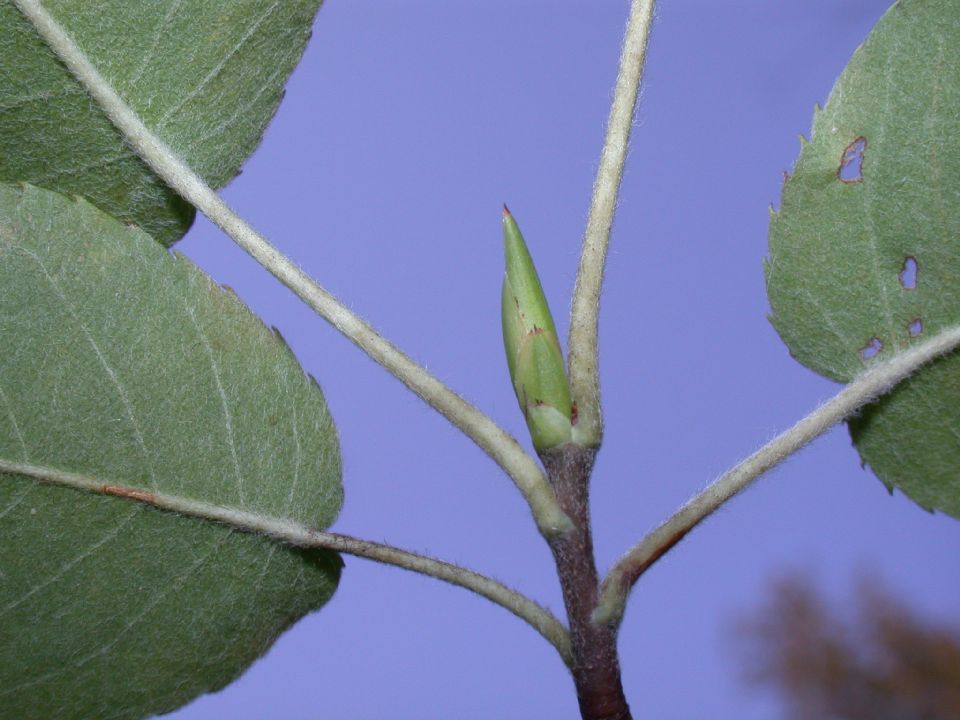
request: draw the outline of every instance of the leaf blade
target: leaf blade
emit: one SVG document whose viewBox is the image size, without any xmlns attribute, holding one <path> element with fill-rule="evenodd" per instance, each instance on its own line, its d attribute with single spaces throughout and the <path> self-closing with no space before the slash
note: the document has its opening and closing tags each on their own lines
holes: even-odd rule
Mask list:
<svg viewBox="0 0 960 720">
<path fill-rule="evenodd" d="M 960 120 L 954 111 L 960 101 L 960 6 L 943 0 L 900 0 L 888 10 L 838 80 L 824 109 L 815 113 L 811 142 L 804 144 L 794 171 L 785 184 L 780 211 L 770 218 L 770 254 L 765 268 L 773 323 L 795 359 L 833 380 L 848 382 L 866 367 L 960 321 L 960 209 L 956 200 L 960 191 Z M 960 477 L 949 469 L 960 464 L 960 404 L 960 364 L 956 355 L 938 360 L 850 422 L 852 437 L 862 458 L 889 487 L 898 487 L 923 506 L 960 517 Z"/>
<path fill-rule="evenodd" d="M 214 188 L 225 186 L 257 146 L 282 97 L 284 84 L 303 52 L 320 0 L 266 3 L 261 0 L 222 3 L 188 0 L 171 4 L 111 2 L 92 4 L 74 0 L 44 4 L 141 119 Z M 133 152 L 11 2 L 0 3 L 0 95 L 0 180 L 29 182 L 69 194 L 82 194 L 116 218 L 139 225 L 166 245 L 174 243 L 189 227 L 195 211 L 164 184 Z"/>
<path fill-rule="evenodd" d="M 146 491 L 158 491 L 322 527 L 333 521 L 341 501 L 339 451 L 330 416 L 315 382 L 305 375 L 280 337 L 263 327 L 232 294 L 221 290 L 183 258 L 173 258 L 144 233 L 126 228 L 82 200 L 71 201 L 44 190 L 0 187 L 0 406 L 0 459 L 44 464 Z M 172 709 L 200 693 L 221 687 L 261 654 L 286 625 L 327 601 L 339 577 L 340 560 L 334 553 L 304 552 L 222 526 L 152 509 L 122 498 L 97 496 L 0 472 L 0 703 L 24 717 L 136 717 Z"/>
</svg>

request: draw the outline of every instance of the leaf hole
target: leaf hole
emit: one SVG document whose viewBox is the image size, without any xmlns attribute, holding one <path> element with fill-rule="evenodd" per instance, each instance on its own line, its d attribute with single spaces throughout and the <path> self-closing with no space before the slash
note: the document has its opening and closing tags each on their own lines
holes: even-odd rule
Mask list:
<svg viewBox="0 0 960 720">
<path fill-rule="evenodd" d="M 878 337 L 873 337 L 859 352 L 860 356 L 862 360 L 870 360 L 877 356 L 883 350 L 883 343 Z"/>
<path fill-rule="evenodd" d="M 854 184 L 862 182 L 863 178 L 863 167 L 865 151 L 867 146 L 867 141 L 865 137 L 861 136 L 850 143 L 844 150 L 841 156 L 840 165 L 837 172 L 837 177 L 843 182 L 849 184 Z"/>
<path fill-rule="evenodd" d="M 911 256 L 907 256 L 904 260 L 902 269 L 898 276 L 901 286 L 907 290 L 912 290 L 916 288 L 917 282 L 918 265 L 916 259 Z"/>
<path fill-rule="evenodd" d="M 917 337 L 923 332 L 923 327 L 921 318 L 916 318 L 910 322 L 907 327 L 909 336 L 912 337 Z"/>
</svg>

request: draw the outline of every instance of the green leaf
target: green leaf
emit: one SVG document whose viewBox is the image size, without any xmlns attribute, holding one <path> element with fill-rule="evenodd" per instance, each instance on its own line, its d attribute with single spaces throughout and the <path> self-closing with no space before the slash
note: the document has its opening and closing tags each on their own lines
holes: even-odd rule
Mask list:
<svg viewBox="0 0 960 720">
<path fill-rule="evenodd" d="M 772 217 L 766 274 L 773 323 L 793 355 L 803 364 L 832 379 L 848 383 L 867 365 L 886 358 L 960 320 L 960 6 L 955 0 L 901 0 L 886 12 L 837 82 L 824 109 L 815 112 L 813 132 L 783 190 L 781 210 Z M 850 422 L 852 436 L 864 462 L 891 488 L 897 486 L 922 506 L 960 517 L 960 356 L 953 354 L 922 371 Z"/>
<path fill-rule="evenodd" d="M 216 523 L 156 509 L 131 500 L 58 486 L 57 473 L 74 473 L 97 483 L 167 495 L 324 528 L 334 519 L 342 499 L 338 441 L 321 392 L 278 335 L 264 327 L 231 292 L 223 290 L 183 257 L 172 256 L 142 231 L 125 226 L 87 203 L 33 187 L 0 184 L 0 505 L 0 715 L 12 718 L 135 718 L 171 710 L 236 678 L 294 620 L 325 603 L 336 586 L 342 561 L 333 553 L 303 551 Z M 13 474 L 10 464 L 36 467 L 37 473 Z M 53 483 L 36 481 L 42 473 L 55 478 Z"/>
<path fill-rule="evenodd" d="M 174 3 L 68 0 L 52 0 L 44 4 L 103 75 L 150 128 L 215 189 L 229 182 L 258 144 L 281 99 L 284 84 L 303 52 L 320 0 L 232 0 L 228 2 L 189 0 Z M 26 181 L 68 194 L 82 194 L 103 210 L 124 221 L 137 224 L 164 244 L 171 245 L 188 230 L 194 215 L 193 208 L 171 191 L 124 143 L 121 136 L 9 0 L 0 0 L 0 181 Z"/>
</svg>

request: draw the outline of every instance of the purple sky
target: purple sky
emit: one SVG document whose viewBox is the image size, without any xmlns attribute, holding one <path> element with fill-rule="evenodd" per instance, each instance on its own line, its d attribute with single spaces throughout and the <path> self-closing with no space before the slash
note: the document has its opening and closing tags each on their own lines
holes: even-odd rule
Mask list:
<svg viewBox="0 0 960 720">
<path fill-rule="evenodd" d="M 500 336 L 501 203 L 508 202 L 527 238 L 564 338 L 569 297 L 628 4 L 624 1 L 490 0 L 331 1 L 320 11 L 312 41 L 259 151 L 224 195 L 233 206 L 323 284 L 429 369 L 529 444 L 507 375 Z M 651 45 L 646 81 L 613 237 L 601 318 L 601 360 L 607 431 L 592 486 L 596 549 L 601 569 L 708 481 L 834 393 L 837 387 L 794 362 L 768 322 L 761 261 L 766 252 L 768 211 L 810 125 L 814 103 L 823 101 L 850 54 L 888 4 L 888 0 L 663 0 Z M 624 681 L 636 718 L 768 720 L 777 716 L 777 701 L 742 685 L 730 629 L 735 616 L 759 606 L 773 577 L 792 570 L 809 571 L 838 603 L 847 600 L 858 573 L 872 572 L 920 613 L 947 620 L 960 618 L 960 521 L 924 512 L 861 469 L 844 428 L 834 430 L 705 523 L 645 577 L 634 593 L 620 636 Z M 464 591 L 391 568 L 348 557 L 341 587 L 329 606 L 299 623 L 237 683 L 170 716 L 185 719 L 576 718 L 576 704 L 569 676 L 549 645 L 512 615 Z M 549 553 L 511 481 L 470 442 L 319 319 L 201 218 L 180 248 L 279 329 L 326 392 L 342 439 L 346 501 L 335 530 L 437 555 L 495 576 L 562 613 L 562 604 Z"/>
</svg>

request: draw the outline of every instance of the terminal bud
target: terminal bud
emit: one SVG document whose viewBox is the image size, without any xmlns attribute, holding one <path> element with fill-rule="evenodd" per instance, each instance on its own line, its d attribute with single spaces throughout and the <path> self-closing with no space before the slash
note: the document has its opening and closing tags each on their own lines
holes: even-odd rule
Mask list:
<svg viewBox="0 0 960 720">
<path fill-rule="evenodd" d="M 535 267 L 518 226 L 508 209 L 504 207 L 503 226 L 506 270 L 502 290 L 502 318 L 504 343 L 511 379 L 521 409 L 524 414 L 535 449 L 542 452 L 570 442 L 572 430 L 572 409 L 569 386 L 557 333 Z"/>
</svg>

